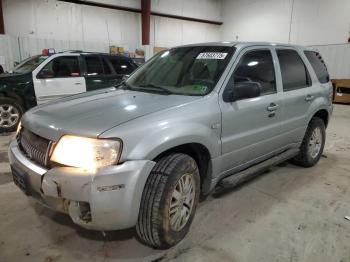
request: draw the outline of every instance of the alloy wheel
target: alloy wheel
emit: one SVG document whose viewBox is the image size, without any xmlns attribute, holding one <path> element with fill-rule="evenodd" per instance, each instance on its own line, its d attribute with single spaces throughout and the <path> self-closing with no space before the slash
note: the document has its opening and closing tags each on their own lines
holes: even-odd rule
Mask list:
<svg viewBox="0 0 350 262">
<path fill-rule="evenodd" d="M 310 138 L 308 148 L 308 152 L 309 154 L 313 159 L 317 157 L 321 149 L 323 140 L 323 137 L 321 129 L 318 127 L 314 129 Z"/>
<path fill-rule="evenodd" d="M 0 105 L 0 127 L 5 128 L 9 128 L 15 126 L 18 122 L 20 117 L 20 113 L 18 109 L 12 105 L 8 104 L 4 104 Z"/>
<path fill-rule="evenodd" d="M 172 194 L 169 211 L 170 223 L 171 228 L 175 231 L 179 231 L 184 228 L 186 224 L 189 219 L 194 205 L 195 199 L 196 186 L 192 174 L 184 174 L 178 181 L 176 185 Z"/>
</svg>

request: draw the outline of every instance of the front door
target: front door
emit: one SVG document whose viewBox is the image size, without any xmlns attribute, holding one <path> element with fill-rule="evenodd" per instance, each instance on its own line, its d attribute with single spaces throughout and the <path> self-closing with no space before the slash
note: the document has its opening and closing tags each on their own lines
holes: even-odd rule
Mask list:
<svg viewBox="0 0 350 262">
<path fill-rule="evenodd" d="M 35 93 L 37 101 L 37 104 L 42 104 L 54 99 L 79 93 L 86 92 L 85 80 L 83 76 L 82 78 L 79 62 L 79 57 L 76 55 L 66 55 L 64 56 L 54 57 L 50 60 L 44 65 L 37 68 L 33 73 L 33 78 Z"/>
<path fill-rule="evenodd" d="M 227 83 L 225 88 L 233 88 L 234 93 L 235 83 L 242 81 L 246 82 L 250 81 L 259 83 L 261 87 L 261 95 L 255 98 L 245 99 L 233 102 L 225 102 L 220 98 L 220 105 L 222 112 L 222 168 L 221 172 L 226 172 L 239 169 L 269 157 L 284 145 L 281 132 L 281 124 L 282 116 L 280 87 L 277 86 L 275 69 L 276 61 L 273 59 L 271 47 L 262 47 L 245 49 L 239 57 L 234 70 Z"/>
</svg>

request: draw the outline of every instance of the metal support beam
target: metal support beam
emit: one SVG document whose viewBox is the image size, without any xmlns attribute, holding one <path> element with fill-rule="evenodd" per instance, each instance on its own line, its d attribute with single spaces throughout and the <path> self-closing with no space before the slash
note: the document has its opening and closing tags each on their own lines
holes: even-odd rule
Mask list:
<svg viewBox="0 0 350 262">
<path fill-rule="evenodd" d="M 58 1 L 65 2 L 76 4 L 85 5 L 89 6 L 105 8 L 110 9 L 119 10 L 123 11 L 132 12 L 141 13 L 141 11 L 140 9 L 127 7 L 115 5 L 100 3 L 91 1 L 79 0 L 60 0 Z"/>
<path fill-rule="evenodd" d="M 142 45 L 149 45 L 150 43 L 150 24 L 151 6 L 151 0 L 141 0 L 141 7 L 142 25 Z"/>
<path fill-rule="evenodd" d="M 99 3 L 91 1 L 85 0 L 87 1 L 79 0 L 60 0 L 58 1 L 90 6 L 118 10 L 137 13 L 141 13 L 141 9 L 127 7 L 114 5 Z M 181 16 L 169 14 L 164 13 L 154 12 L 151 11 L 151 15 L 170 18 L 189 21 L 217 25 L 221 25 L 224 23 L 220 21 L 209 20 L 190 17 Z"/>
<path fill-rule="evenodd" d="M 209 20 L 196 18 L 190 17 L 181 16 L 156 12 L 151 11 L 151 15 L 162 17 L 177 19 L 182 20 L 196 22 L 210 24 L 217 25 L 221 25 L 224 23 L 219 21 L 215 21 Z"/>
<path fill-rule="evenodd" d="M 5 34 L 5 29 L 4 24 L 3 13 L 2 4 L 2 0 L 0 0 L 0 34 Z"/>
</svg>

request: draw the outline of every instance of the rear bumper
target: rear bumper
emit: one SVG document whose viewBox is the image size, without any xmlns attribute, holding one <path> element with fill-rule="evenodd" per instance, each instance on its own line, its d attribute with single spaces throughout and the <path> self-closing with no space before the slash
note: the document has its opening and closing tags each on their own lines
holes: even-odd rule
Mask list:
<svg viewBox="0 0 350 262">
<path fill-rule="evenodd" d="M 57 211 L 66 213 L 72 218 L 73 222 L 87 229 L 102 230 L 113 230 L 129 228 L 136 225 L 143 189 L 146 181 L 155 163 L 147 160 L 128 161 L 116 166 L 111 166 L 95 171 L 90 171 L 78 168 L 66 167 L 57 167 L 47 170 L 37 165 L 26 158 L 19 149 L 16 141 L 12 141 L 9 148 L 9 158 L 12 169 L 21 172 L 26 176 L 28 182 L 29 194 L 41 203 Z"/>
</svg>

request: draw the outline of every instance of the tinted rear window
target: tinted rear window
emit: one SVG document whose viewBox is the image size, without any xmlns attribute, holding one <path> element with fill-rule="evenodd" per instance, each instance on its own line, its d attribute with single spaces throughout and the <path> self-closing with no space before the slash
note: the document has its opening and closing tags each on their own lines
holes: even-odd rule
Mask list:
<svg viewBox="0 0 350 262">
<path fill-rule="evenodd" d="M 288 91 L 303 88 L 310 86 L 311 81 L 306 67 L 298 53 L 294 50 L 290 50 L 277 50 L 277 53 L 279 60 L 281 70 L 283 85 L 283 90 Z"/>
<path fill-rule="evenodd" d="M 102 58 L 102 60 L 104 72 L 105 75 L 111 75 L 113 73 L 108 63 L 105 59 L 106 58 Z"/>
<path fill-rule="evenodd" d="M 87 73 L 89 75 L 102 75 L 103 73 L 103 69 L 100 58 L 97 56 L 86 56 L 85 59 L 86 59 Z"/>
<path fill-rule="evenodd" d="M 313 68 L 315 72 L 320 83 L 325 83 L 329 82 L 330 79 L 327 68 L 321 56 L 318 52 L 310 51 L 304 51 L 305 54 Z"/>
</svg>

